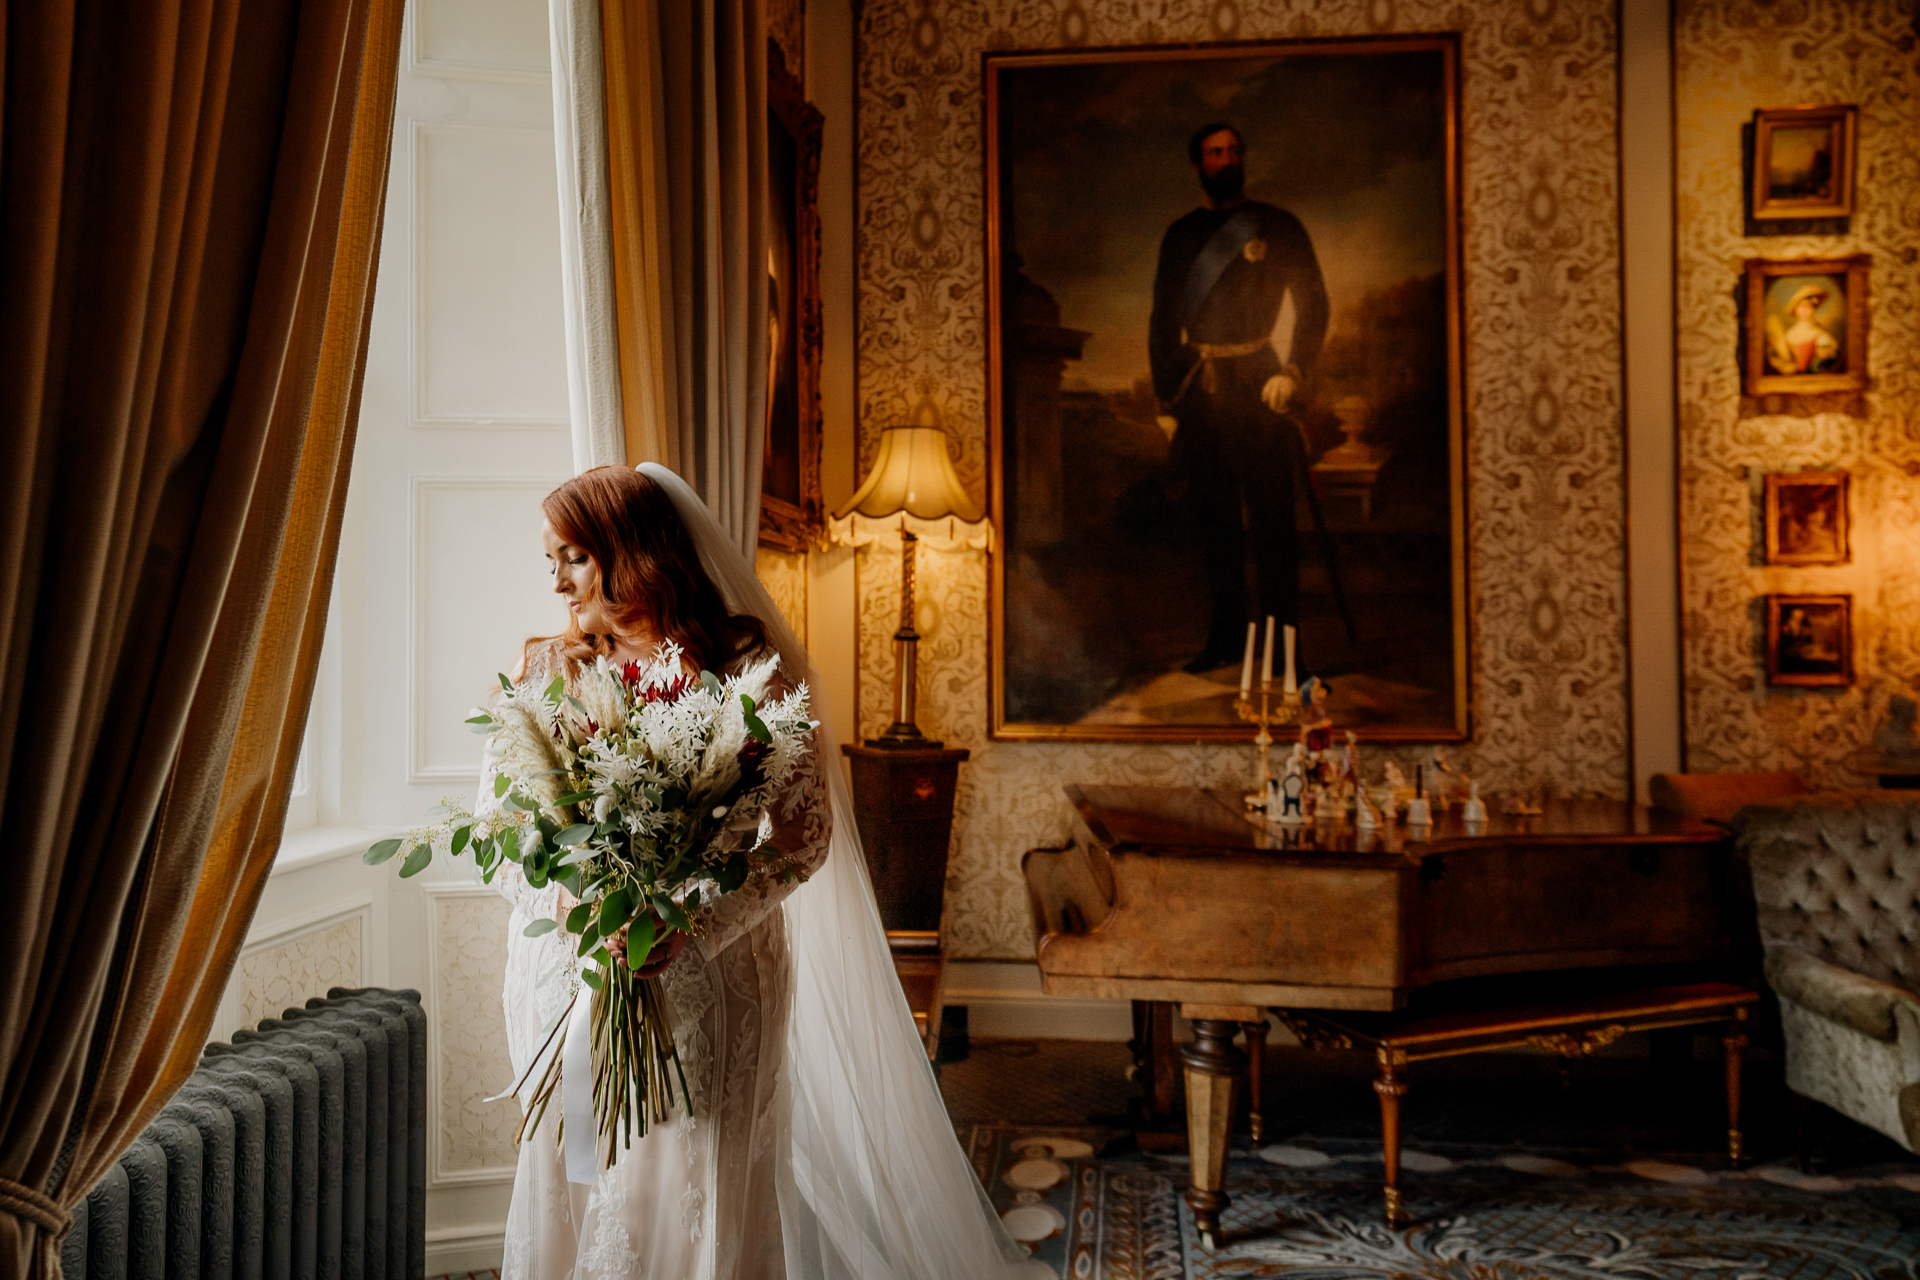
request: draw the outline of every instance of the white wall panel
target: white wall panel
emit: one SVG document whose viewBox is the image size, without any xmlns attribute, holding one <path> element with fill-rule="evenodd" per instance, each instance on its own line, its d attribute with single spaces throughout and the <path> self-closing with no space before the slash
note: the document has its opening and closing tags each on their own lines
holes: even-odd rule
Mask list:
<svg viewBox="0 0 1920 1280">
<path fill-rule="evenodd" d="M 464 722 L 472 709 L 497 683 L 497 673 L 510 671 L 527 637 L 556 633 L 565 622 L 547 575 L 540 539 L 540 500 L 566 477 L 562 474 L 535 477 L 415 476 L 412 485 L 412 615 L 410 627 L 411 781 L 477 780 L 481 742 Z"/>
<path fill-rule="evenodd" d="M 545 54 L 548 37 L 547 4 L 542 0 L 418 0 L 414 7 L 413 71 L 422 74 L 498 80 L 547 79 L 551 68 Z"/>
<path fill-rule="evenodd" d="M 549 130 L 421 123 L 415 127 L 413 370 L 415 423 L 435 425 L 567 425 L 568 415 L 554 138 Z"/>
</svg>

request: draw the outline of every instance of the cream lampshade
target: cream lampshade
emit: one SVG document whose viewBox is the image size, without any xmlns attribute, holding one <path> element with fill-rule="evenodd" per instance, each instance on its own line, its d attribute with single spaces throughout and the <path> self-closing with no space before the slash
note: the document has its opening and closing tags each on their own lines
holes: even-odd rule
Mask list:
<svg viewBox="0 0 1920 1280">
<path fill-rule="evenodd" d="M 915 723 L 917 695 L 917 634 L 914 617 L 916 555 L 919 538 L 928 535 L 967 540 L 981 546 L 988 529 L 979 509 L 968 497 L 949 459 L 946 432 L 937 425 L 902 425 L 884 429 L 874 467 L 855 494 L 834 513 L 835 539 L 852 544 L 869 540 L 878 526 L 889 531 L 897 527 L 902 540 L 902 600 L 900 624 L 895 636 L 896 662 L 894 721 L 882 737 L 867 745 L 923 749 L 940 745 L 925 738 Z"/>
</svg>

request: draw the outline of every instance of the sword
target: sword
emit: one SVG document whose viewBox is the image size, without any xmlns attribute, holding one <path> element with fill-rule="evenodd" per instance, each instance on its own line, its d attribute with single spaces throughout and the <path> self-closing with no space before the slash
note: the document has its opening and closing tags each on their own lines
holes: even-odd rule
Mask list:
<svg viewBox="0 0 1920 1280">
<path fill-rule="evenodd" d="M 1290 415 L 1277 414 L 1290 430 L 1282 432 L 1288 441 L 1304 487 L 1311 519 L 1318 537 L 1332 592 L 1349 641 L 1358 646 L 1359 636 L 1344 593 L 1333 538 L 1325 520 L 1317 492 L 1313 484 L 1306 452 L 1304 432 L 1297 420 Z"/>
</svg>

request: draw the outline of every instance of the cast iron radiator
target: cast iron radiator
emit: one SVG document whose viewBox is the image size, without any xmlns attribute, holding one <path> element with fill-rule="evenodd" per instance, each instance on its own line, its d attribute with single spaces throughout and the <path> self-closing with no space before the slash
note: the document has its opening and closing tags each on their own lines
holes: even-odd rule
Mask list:
<svg viewBox="0 0 1920 1280">
<path fill-rule="evenodd" d="M 61 1253 L 66 1280 L 421 1280 L 425 1267 L 426 1020 L 416 991 L 334 989 L 205 1051 L 199 1069 L 79 1207 Z"/>
</svg>

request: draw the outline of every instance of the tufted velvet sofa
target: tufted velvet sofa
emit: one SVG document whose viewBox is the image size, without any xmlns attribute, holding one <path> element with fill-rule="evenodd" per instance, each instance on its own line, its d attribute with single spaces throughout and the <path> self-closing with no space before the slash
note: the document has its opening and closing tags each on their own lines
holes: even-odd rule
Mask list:
<svg viewBox="0 0 1920 1280">
<path fill-rule="evenodd" d="M 1914 1150 L 1920 1150 L 1920 956 L 1920 792 L 1828 792 L 1746 806 L 1732 819 L 1738 845 L 1750 862 L 1767 979 L 1779 998 L 1787 1050 L 1787 1083 L 1795 1093 L 1814 1098 Z"/>
</svg>

